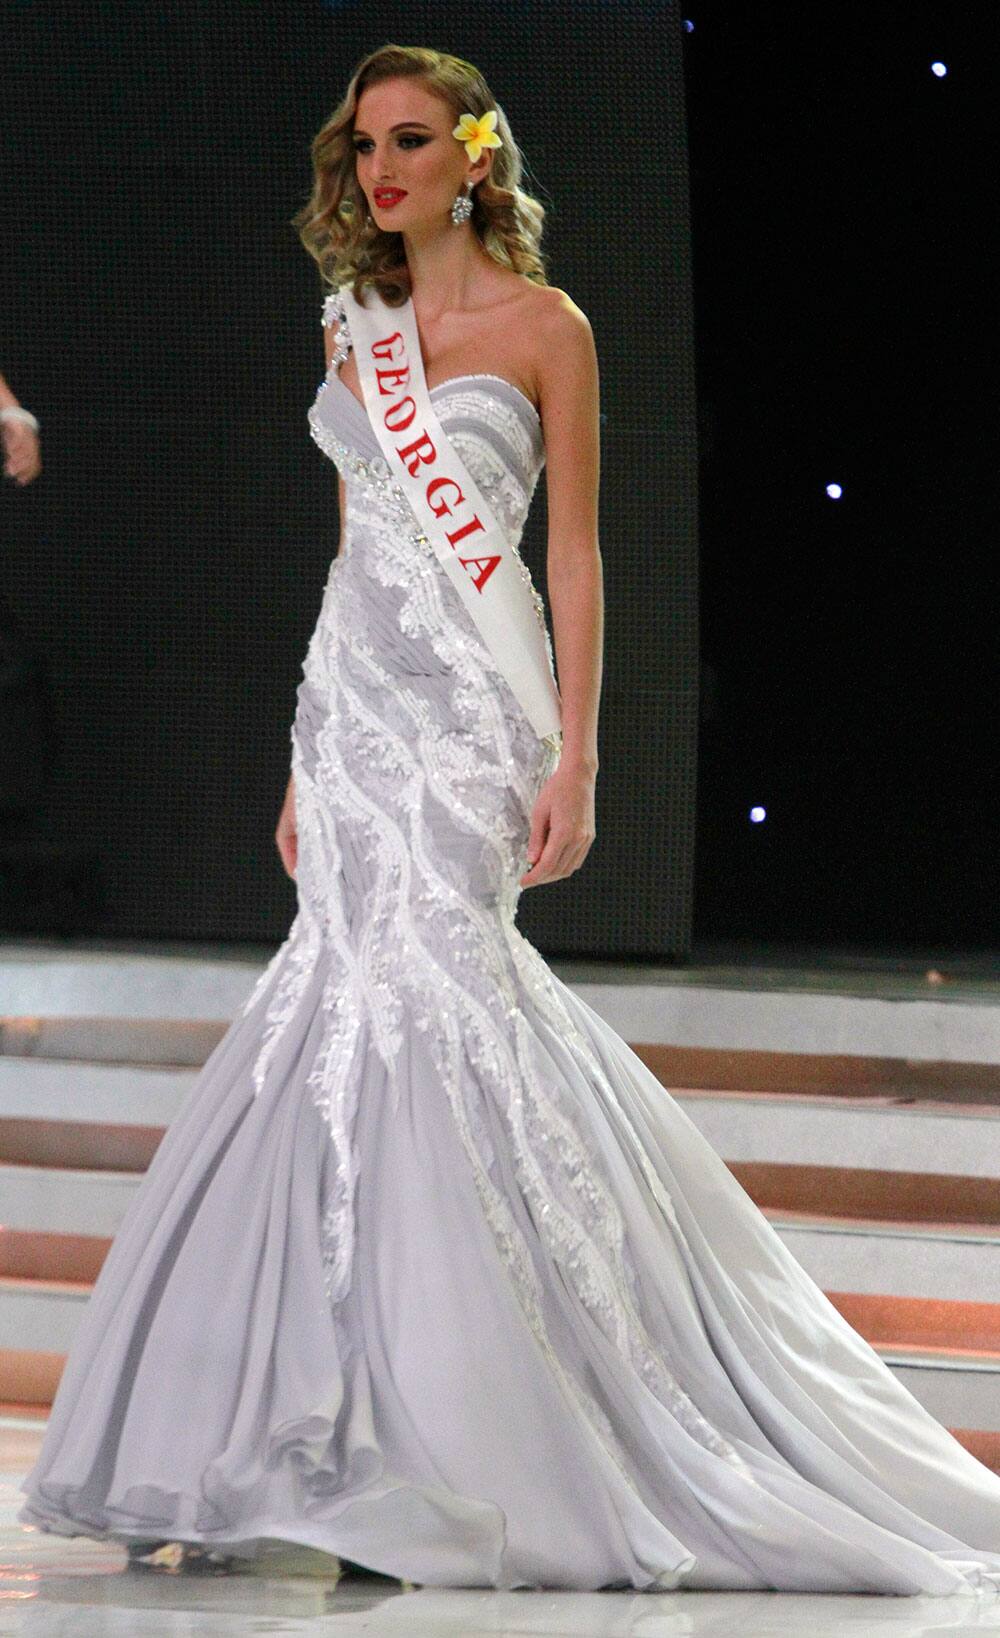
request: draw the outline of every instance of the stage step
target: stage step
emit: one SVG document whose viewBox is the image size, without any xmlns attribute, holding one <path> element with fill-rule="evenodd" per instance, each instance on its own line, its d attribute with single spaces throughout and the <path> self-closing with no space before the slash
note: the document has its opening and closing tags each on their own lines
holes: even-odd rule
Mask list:
<svg viewBox="0 0 1000 1638">
<path fill-rule="evenodd" d="M 870 1086 L 834 1095 L 825 1089 L 747 1091 L 680 1085 L 667 1079 L 657 1064 L 657 1076 L 683 1106 L 708 1141 L 731 1162 L 872 1169 L 899 1173 L 940 1173 L 946 1157 L 948 1173 L 1000 1182 L 1000 1086 L 995 1104 L 967 1098 L 958 1083 L 952 1086 L 948 1100 L 942 1101 L 914 1083 L 896 1095 L 875 1092 Z"/>
<path fill-rule="evenodd" d="M 1000 1304 L 996 1304 L 867 1295 L 830 1289 L 826 1295 L 853 1327 L 875 1346 L 898 1350 L 910 1348 L 928 1352 L 961 1350 L 1000 1353 Z"/>
<path fill-rule="evenodd" d="M 4 1235 L 18 1231 L 108 1237 L 114 1236 L 129 1204 L 142 1182 L 142 1175 L 133 1172 L 95 1171 L 25 1165 L 0 1164 L 0 1199 L 3 1203 Z"/>
<path fill-rule="evenodd" d="M 855 1168 L 902 1173 L 940 1174 L 942 1157 L 947 1157 L 949 1174 L 995 1181 L 1000 1150 L 1000 1088 L 995 1103 L 984 1102 L 985 1084 L 971 1088 L 962 1075 L 946 1101 L 939 1081 L 933 1092 L 917 1076 L 909 1091 L 890 1096 L 876 1093 L 856 1069 L 855 1090 L 835 1097 L 825 1090 L 741 1091 L 716 1087 L 691 1086 L 670 1075 L 659 1052 L 649 1065 L 714 1147 L 731 1163 Z M 118 1026 L 131 1021 L 105 1020 L 107 1031 L 101 1039 L 89 1025 L 79 1042 L 63 1031 L 47 1045 L 66 1049 L 67 1056 L 0 1056 L 0 1150 L 6 1158 L 31 1159 L 10 1145 L 41 1136 L 45 1122 L 104 1128 L 165 1128 L 172 1121 L 226 1025 L 197 1026 L 185 1044 L 173 1027 L 159 1044 L 187 1057 L 184 1062 L 129 1059 L 128 1050 L 152 1051 L 157 1037 L 144 1033 L 142 1042 Z M 100 1046 L 105 1056 L 89 1059 L 83 1051 Z M 31 1130 L 15 1135 L 15 1123 L 33 1123 Z"/>
<path fill-rule="evenodd" d="M 902 963 L 878 973 L 845 970 L 793 971 L 786 963 L 652 967 L 552 959 L 551 970 L 627 1040 L 695 1050 L 836 1055 L 847 1041 L 862 1056 L 1000 1067 L 1000 1043 L 995 1026 L 996 984 L 961 970 L 933 972 L 948 962 L 927 962 L 928 971 Z M 133 1017 L 210 1020 L 234 1017 L 275 951 L 275 946 L 207 953 L 199 946 L 168 954 L 151 947 L 70 948 L 38 942 L 0 945 L 0 1012 L 14 1016 L 119 1014 Z M 696 1085 L 695 1080 L 674 1077 L 677 1084 Z"/>
<path fill-rule="evenodd" d="M 920 1297 L 992 1304 L 1000 1301 L 1000 1227 L 993 1225 L 904 1223 L 762 1208 L 763 1212 L 798 1262 L 824 1291 L 834 1289 L 893 1297 Z"/>
<path fill-rule="evenodd" d="M 857 1100 L 871 1098 L 889 1103 L 919 1101 L 1000 1106 L 1000 1064 L 996 1060 L 1000 1045 L 995 1006 L 982 1020 L 992 1037 L 982 1058 L 968 1060 L 937 1053 L 917 1054 L 915 1041 L 902 1056 L 883 1056 L 875 1054 L 692 1046 L 662 1042 L 652 1035 L 629 1037 L 632 1048 L 667 1088 L 775 1096 L 802 1094 Z"/>
<path fill-rule="evenodd" d="M 834 1289 L 893 1296 L 914 1296 L 984 1303 L 1000 1302 L 1000 1226 L 995 1224 L 898 1222 L 763 1207 L 763 1211 L 798 1261 L 824 1290 Z M 113 1237 L 142 1179 L 142 1173 L 4 1164 L 0 1166 L 0 1197 L 3 1201 L 4 1227 L 0 1234 L 0 1260 L 7 1241 L 18 1233 Z"/>
<path fill-rule="evenodd" d="M 861 1098 L 909 1098 L 1000 1105 L 1000 1049 L 994 1012 L 980 1003 L 973 1014 L 977 1028 L 971 1041 L 982 1053 L 974 1059 L 959 1056 L 962 1039 L 948 1040 L 947 1027 L 954 1004 L 939 1006 L 934 1050 L 919 1051 L 916 1037 L 893 1056 L 865 1050 L 850 1054 L 828 1049 L 685 1044 L 657 1030 L 621 1032 L 667 1088 L 823 1094 Z M 43 1000 L 45 977 L 20 969 L 15 980 L 6 972 L 0 945 L 0 1055 L 119 1062 L 196 1065 L 204 1061 L 250 994 L 257 970 L 233 963 L 196 964 L 183 982 L 171 971 L 164 991 L 137 977 L 126 996 L 118 995 L 125 982 L 117 969 L 106 975 L 107 993 L 98 997 L 103 975 L 96 969 L 82 992 L 63 995 L 65 1003 L 132 1001 L 135 1011 L 119 1014 L 67 1008 L 65 1014 L 55 1014 L 56 989 Z M 13 1004 L 17 1000 L 38 1000 L 38 1010 L 19 1014 Z M 623 982 L 614 993 L 634 997 L 636 985 Z M 193 1003 L 185 1016 L 169 1011 L 169 1004 Z M 154 1010 L 157 999 L 165 1006 L 161 1015 Z M 615 1010 L 606 996 L 607 1014 Z M 644 1011 L 655 1005 L 652 995 Z"/>
<path fill-rule="evenodd" d="M 0 1018 L 0 1058 L 63 1060 L 92 1060 L 92 1062 L 200 1066 L 230 1026 L 227 1019 L 190 1019 L 104 1016 L 13 1016 Z"/>
</svg>

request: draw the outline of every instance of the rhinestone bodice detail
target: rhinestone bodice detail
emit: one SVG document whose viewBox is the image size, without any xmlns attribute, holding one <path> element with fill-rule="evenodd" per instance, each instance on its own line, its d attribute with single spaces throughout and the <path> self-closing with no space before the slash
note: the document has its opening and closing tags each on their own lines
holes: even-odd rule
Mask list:
<svg viewBox="0 0 1000 1638">
<path fill-rule="evenodd" d="M 430 389 L 430 396 L 443 427 L 505 527 L 509 540 L 517 546 L 544 460 L 544 445 L 538 416 L 520 390 L 497 375 L 461 375 Z M 396 521 L 412 516 L 403 489 L 393 480 L 364 407 L 340 378 L 337 363 L 332 363 L 307 416 L 313 438 L 344 478 L 350 507 L 352 487 L 386 506 Z"/>
</svg>

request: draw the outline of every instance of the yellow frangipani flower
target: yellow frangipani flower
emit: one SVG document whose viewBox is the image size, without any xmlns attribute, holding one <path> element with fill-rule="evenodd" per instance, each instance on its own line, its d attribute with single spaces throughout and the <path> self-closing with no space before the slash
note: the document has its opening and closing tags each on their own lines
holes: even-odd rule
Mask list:
<svg viewBox="0 0 1000 1638">
<path fill-rule="evenodd" d="M 483 148 L 497 148 L 502 145 L 500 137 L 496 133 L 497 113 L 495 109 L 490 109 L 478 118 L 469 112 L 463 114 L 458 125 L 453 130 L 452 135 L 465 143 L 468 156 L 473 163 L 478 160 Z"/>
</svg>

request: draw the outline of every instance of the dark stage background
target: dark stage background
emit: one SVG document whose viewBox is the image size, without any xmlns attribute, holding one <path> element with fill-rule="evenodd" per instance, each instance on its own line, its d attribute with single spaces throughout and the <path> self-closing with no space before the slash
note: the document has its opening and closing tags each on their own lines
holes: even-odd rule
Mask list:
<svg viewBox="0 0 1000 1638">
<path fill-rule="evenodd" d="M 986 249 L 994 228 L 1000 21 L 995 4 L 749 5 L 707 0 L 684 12 L 694 24 L 684 43 L 690 154 L 699 431 L 702 691 L 694 936 L 954 948 L 1000 948 L 997 882 L 998 746 L 998 518 L 996 257 Z M 768 809 L 764 825 L 747 820 L 753 803 Z M 824 493 L 829 481 L 844 486 L 839 502 Z"/>
<path fill-rule="evenodd" d="M 320 277 L 289 223 L 310 189 L 309 139 L 338 101 L 356 61 L 381 42 L 428 43 L 478 62 L 505 109 L 528 162 L 527 184 L 546 204 L 548 273 L 591 316 L 602 368 L 602 535 L 608 610 L 597 841 L 584 868 L 568 881 L 522 895 L 519 924 L 549 954 L 683 955 L 690 943 L 698 727 L 696 445 L 681 15 L 675 3 L 450 5 L 45 3 L 4 5 L 0 169 L 2 373 L 42 424 L 43 475 L 30 487 L 0 489 L 6 717 L 0 749 L 0 930 L 172 939 L 278 940 L 288 931 L 296 899 L 272 840 L 289 769 L 295 690 L 338 535 L 336 472 L 310 440 L 305 415 L 323 374 Z M 524 539 L 525 553 L 544 591 L 544 480 Z"/>
</svg>

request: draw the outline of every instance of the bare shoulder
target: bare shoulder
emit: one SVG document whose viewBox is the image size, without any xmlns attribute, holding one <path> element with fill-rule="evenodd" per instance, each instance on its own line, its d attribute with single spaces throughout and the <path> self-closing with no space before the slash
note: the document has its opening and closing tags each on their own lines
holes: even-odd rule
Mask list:
<svg viewBox="0 0 1000 1638">
<path fill-rule="evenodd" d="M 586 315 L 567 293 L 555 286 L 538 284 L 524 275 L 505 270 L 499 276 L 494 288 L 498 298 L 497 312 L 509 323 L 515 314 L 520 323 L 527 322 L 535 334 L 543 332 L 556 336 L 560 334 L 571 335 L 575 327 L 577 333 L 589 331 L 589 321 Z"/>
<path fill-rule="evenodd" d="M 584 391 L 589 398 L 596 395 L 598 369 L 594 336 L 589 318 L 580 306 L 563 290 L 553 286 L 535 287 L 531 330 L 535 384 L 539 400 L 551 399 L 560 391 Z"/>
<path fill-rule="evenodd" d="M 540 375 L 544 375 L 545 369 L 574 362 L 581 367 L 596 365 L 595 348 L 592 326 L 586 313 L 564 290 L 551 286 L 537 288 L 535 311 L 535 343 Z"/>
<path fill-rule="evenodd" d="M 552 575 L 558 575 L 559 564 L 574 557 L 581 548 L 589 554 L 596 544 L 600 456 L 599 378 L 594 338 L 588 317 L 566 292 L 555 287 L 538 287 L 533 340 L 538 401 L 545 442 L 549 535 L 548 561 Z"/>
<path fill-rule="evenodd" d="M 589 318 L 569 294 L 556 286 L 531 285 L 526 309 L 531 317 L 536 335 L 548 343 L 561 340 L 572 345 L 574 338 L 585 338 L 592 333 Z"/>
<path fill-rule="evenodd" d="M 557 333 L 561 330 L 565 334 L 578 334 L 591 328 L 591 322 L 581 306 L 556 285 L 534 285 L 535 307 L 540 323 L 547 324 Z"/>
</svg>

